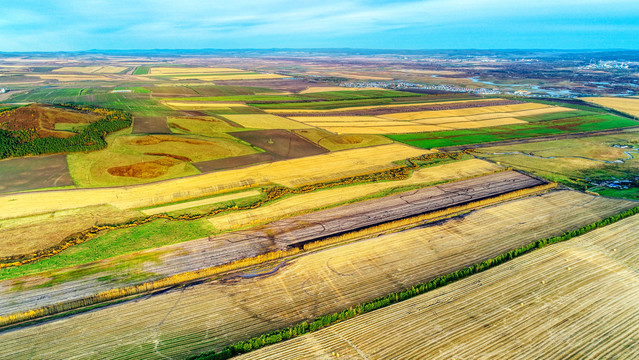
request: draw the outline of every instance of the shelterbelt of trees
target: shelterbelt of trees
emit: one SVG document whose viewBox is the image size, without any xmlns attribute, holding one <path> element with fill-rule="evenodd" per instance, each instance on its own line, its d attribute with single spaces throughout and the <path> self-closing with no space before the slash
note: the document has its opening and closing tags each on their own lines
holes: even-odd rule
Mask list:
<svg viewBox="0 0 639 360">
<path fill-rule="evenodd" d="M 0 129 L 0 159 L 42 154 L 98 150 L 106 147 L 105 136 L 109 133 L 131 126 L 133 117 L 128 113 L 116 110 L 66 104 L 60 104 L 59 106 L 70 109 L 92 112 L 103 116 L 98 121 L 94 122 L 83 128 L 75 135 L 69 138 L 39 137 L 34 129 L 24 129 L 13 131 Z"/>
</svg>

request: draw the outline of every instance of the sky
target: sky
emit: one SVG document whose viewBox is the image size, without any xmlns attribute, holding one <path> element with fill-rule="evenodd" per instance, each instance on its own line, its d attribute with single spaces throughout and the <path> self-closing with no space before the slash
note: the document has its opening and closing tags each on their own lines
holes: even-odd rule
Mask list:
<svg viewBox="0 0 639 360">
<path fill-rule="evenodd" d="M 0 0 L 0 51 L 74 51 L 96 49 L 203 49 L 287 48 L 444 49 L 639 49 L 639 0 L 428 0 L 422 1 L 400 0 L 223 0 Z"/>
</svg>

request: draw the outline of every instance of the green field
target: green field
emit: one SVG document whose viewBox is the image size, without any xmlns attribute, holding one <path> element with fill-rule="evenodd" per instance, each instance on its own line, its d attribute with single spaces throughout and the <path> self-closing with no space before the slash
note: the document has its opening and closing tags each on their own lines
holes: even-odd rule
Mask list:
<svg viewBox="0 0 639 360">
<path fill-rule="evenodd" d="M 133 74 L 136 75 L 144 75 L 148 74 L 150 70 L 150 66 L 140 66 L 136 68 Z"/>
<path fill-rule="evenodd" d="M 638 122 L 612 115 L 593 115 L 587 116 L 535 122 L 524 124 L 520 124 L 483 128 L 408 134 L 386 135 L 391 139 L 415 146 L 427 149 L 432 148 L 465 145 L 534 137 L 558 135 L 567 133 L 596 131 L 627 127 L 638 126 Z"/>
</svg>

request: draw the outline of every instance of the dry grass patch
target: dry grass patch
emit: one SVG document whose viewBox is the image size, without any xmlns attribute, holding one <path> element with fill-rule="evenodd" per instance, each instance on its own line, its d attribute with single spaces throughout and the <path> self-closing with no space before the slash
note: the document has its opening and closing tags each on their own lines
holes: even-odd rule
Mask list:
<svg viewBox="0 0 639 360">
<path fill-rule="evenodd" d="M 635 98 L 617 97 L 589 97 L 580 99 L 582 100 L 593 103 L 629 114 L 639 118 L 639 99 Z"/>
<path fill-rule="evenodd" d="M 247 191 L 218 196 L 206 199 L 191 201 L 165 206 L 142 210 L 140 211 L 146 215 L 151 215 L 187 209 L 200 206 L 213 204 L 260 195 L 262 193 L 257 190 Z"/>
<path fill-rule="evenodd" d="M 248 107 L 247 105 L 240 103 L 231 103 L 215 102 L 193 101 L 159 101 L 164 105 L 176 110 L 229 110 L 236 107 Z"/>
<path fill-rule="evenodd" d="M 455 117 L 464 116 L 470 116 L 483 114 L 504 113 L 543 109 L 555 109 L 555 111 L 574 111 L 574 109 L 569 109 L 556 107 L 543 104 L 533 103 L 526 103 L 522 104 L 479 107 L 446 110 L 424 111 L 379 115 L 383 118 L 407 121 L 435 118 Z"/>
<path fill-rule="evenodd" d="M 344 126 L 336 127 L 324 127 L 325 130 L 339 134 L 391 134 L 412 133 L 423 132 L 444 131 L 449 129 L 443 127 L 431 125 L 406 125 L 406 123 L 400 123 L 390 126 L 360 127 L 348 127 Z"/>
<path fill-rule="evenodd" d="M 294 133 L 305 138 L 310 141 L 327 149 L 330 151 L 335 151 L 347 149 L 365 147 L 392 143 L 392 140 L 384 136 L 376 135 L 337 135 L 321 129 L 304 129 L 300 130 L 293 130 Z"/>
</svg>

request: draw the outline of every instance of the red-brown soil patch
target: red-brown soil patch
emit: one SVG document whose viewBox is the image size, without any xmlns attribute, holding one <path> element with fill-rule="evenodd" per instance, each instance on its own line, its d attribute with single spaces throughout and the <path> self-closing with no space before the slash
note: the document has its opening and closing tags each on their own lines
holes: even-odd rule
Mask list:
<svg viewBox="0 0 639 360">
<path fill-rule="evenodd" d="M 155 178 L 163 175 L 167 173 L 170 167 L 180 164 L 182 161 L 171 158 L 165 158 L 152 161 L 142 162 L 124 166 L 113 167 L 108 169 L 107 172 L 113 176 L 130 177 L 145 179 Z"/>
<path fill-rule="evenodd" d="M 168 157 L 178 160 L 188 162 L 192 162 L 192 160 L 190 158 L 183 156 L 171 154 L 161 153 L 145 153 L 145 155 L 157 156 L 161 156 Z"/>
<path fill-rule="evenodd" d="M 55 131 L 55 123 L 73 123 L 82 124 L 91 123 L 99 120 L 100 116 L 96 114 L 92 114 L 71 110 L 36 104 L 18 108 L 0 115 L 0 129 L 15 131 L 29 129 L 34 129 L 39 137 L 50 137 L 67 138 L 76 134 L 66 131 Z"/>
</svg>

